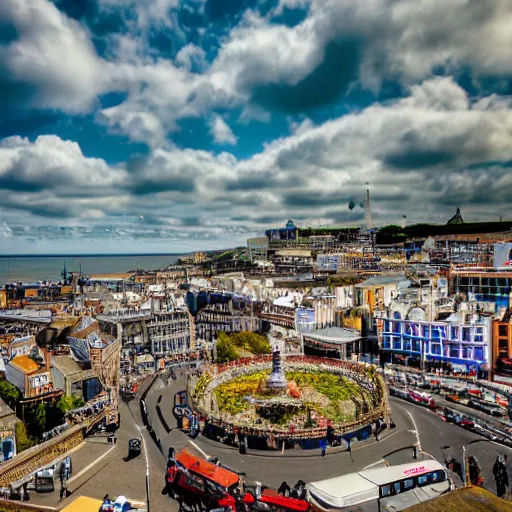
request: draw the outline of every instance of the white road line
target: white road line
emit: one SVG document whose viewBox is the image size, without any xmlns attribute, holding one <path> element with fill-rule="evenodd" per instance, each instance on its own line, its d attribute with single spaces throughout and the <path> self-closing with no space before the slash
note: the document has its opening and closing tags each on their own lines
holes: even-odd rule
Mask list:
<svg viewBox="0 0 512 512">
<path fill-rule="evenodd" d="M 206 459 L 210 458 L 194 441 L 190 440 L 189 439 L 189 443 L 193 445 Z"/>
<path fill-rule="evenodd" d="M 414 432 L 416 436 L 418 450 L 422 451 L 421 450 L 421 445 L 418 428 L 412 415 L 407 409 L 406 411 L 410 418 L 413 424 L 414 428 Z"/>
<path fill-rule="evenodd" d="M 73 476 L 67 481 L 68 485 L 72 483 L 78 479 L 80 477 L 87 472 L 99 462 L 108 455 L 111 451 L 115 449 L 115 445 L 112 447 L 80 471 L 80 472 Z"/>
</svg>

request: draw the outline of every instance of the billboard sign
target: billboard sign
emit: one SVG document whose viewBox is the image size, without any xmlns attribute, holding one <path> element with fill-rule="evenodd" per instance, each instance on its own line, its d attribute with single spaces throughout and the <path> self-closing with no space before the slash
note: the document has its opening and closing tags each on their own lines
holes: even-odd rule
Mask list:
<svg viewBox="0 0 512 512">
<path fill-rule="evenodd" d="M 267 249 L 269 245 L 269 241 L 267 237 L 260 237 L 258 238 L 252 238 L 247 240 L 247 247 L 250 249 Z"/>
<path fill-rule="evenodd" d="M 494 260 L 493 264 L 494 268 L 500 268 L 512 266 L 512 243 L 494 243 Z"/>
<path fill-rule="evenodd" d="M 304 308 L 296 308 L 296 324 L 298 332 L 310 332 L 314 328 L 315 324 L 315 313 L 314 309 Z"/>
<path fill-rule="evenodd" d="M 337 271 L 339 263 L 339 255 L 318 255 L 317 259 L 318 271 Z"/>
</svg>

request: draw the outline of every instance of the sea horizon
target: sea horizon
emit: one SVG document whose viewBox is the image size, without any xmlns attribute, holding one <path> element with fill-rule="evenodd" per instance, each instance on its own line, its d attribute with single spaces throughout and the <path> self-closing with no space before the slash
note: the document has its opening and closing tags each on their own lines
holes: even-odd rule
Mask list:
<svg viewBox="0 0 512 512">
<path fill-rule="evenodd" d="M 74 253 L 66 254 L 62 253 L 46 254 L 0 254 L 0 258 L 6 259 L 9 258 L 32 258 L 45 257 L 43 258 L 52 257 L 99 257 L 122 256 L 132 257 L 139 256 L 182 256 L 192 254 L 193 251 L 189 252 L 167 253 L 92 253 L 88 254 L 80 253 Z"/>
<path fill-rule="evenodd" d="M 159 270 L 176 263 L 179 257 L 191 253 L 163 253 L 153 254 L 145 253 L 133 254 L 60 254 L 54 255 L 50 254 L 32 255 L 0 255 L 0 286 L 10 283 L 24 282 L 29 283 L 47 280 L 54 282 L 60 281 L 64 267 L 68 273 L 81 271 L 83 275 L 88 276 L 99 274 L 124 273 L 135 269 L 144 270 Z"/>
</svg>

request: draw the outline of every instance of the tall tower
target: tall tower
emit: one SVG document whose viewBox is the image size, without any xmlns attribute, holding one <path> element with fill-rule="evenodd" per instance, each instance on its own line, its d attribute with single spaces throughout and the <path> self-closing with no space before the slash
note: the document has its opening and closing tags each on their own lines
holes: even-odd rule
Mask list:
<svg viewBox="0 0 512 512">
<path fill-rule="evenodd" d="M 370 205 L 370 192 L 369 187 L 366 192 L 366 197 L 365 214 L 366 226 L 368 230 L 372 228 L 371 203 Z"/>
</svg>

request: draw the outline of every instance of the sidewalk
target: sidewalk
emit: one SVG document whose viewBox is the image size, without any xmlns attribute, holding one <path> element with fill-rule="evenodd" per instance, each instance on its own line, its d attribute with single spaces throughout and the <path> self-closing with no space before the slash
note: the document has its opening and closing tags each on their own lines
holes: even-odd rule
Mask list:
<svg viewBox="0 0 512 512">
<path fill-rule="evenodd" d="M 322 457 L 320 447 L 313 449 L 285 449 L 284 453 L 280 450 L 263 450 L 247 449 L 247 455 L 272 458 L 275 457 L 282 459 L 291 458 L 303 458 Z M 379 436 L 379 441 L 376 441 L 374 436 L 365 440 L 352 442 L 352 451 L 385 441 L 389 437 L 399 431 L 396 427 L 395 429 L 385 429 Z M 214 446 L 218 449 L 222 450 L 238 452 L 239 448 L 235 446 L 226 445 L 218 441 L 215 441 L 201 434 L 198 438 L 202 444 Z M 343 445 L 338 447 L 328 447 L 326 454 L 329 455 L 348 452 L 347 447 Z"/>
<path fill-rule="evenodd" d="M 55 479 L 55 492 L 39 493 L 31 490 L 29 503 L 60 508 L 68 504 L 78 495 L 83 495 L 101 500 L 108 493 L 112 498 L 122 494 L 128 497 L 130 501 L 141 505 L 145 503 L 146 499 L 145 479 L 146 469 L 144 453 L 128 462 L 124 460 L 128 453 L 128 439 L 141 436 L 126 405 L 121 402 L 119 408 L 121 415 L 121 425 L 115 434 L 117 438 L 117 442 L 115 446 L 108 444 L 106 434 L 98 434 L 88 438 L 80 449 L 71 455 L 73 467 L 73 473 L 68 485 L 68 490 L 73 494 L 68 498 L 60 501 L 60 482 L 57 475 Z"/>
</svg>

